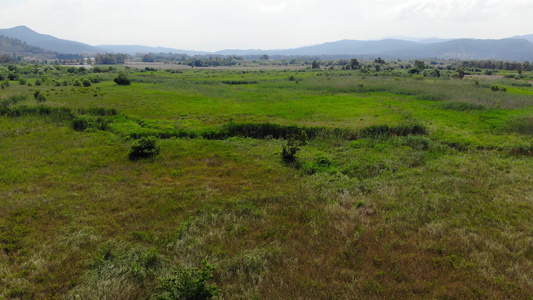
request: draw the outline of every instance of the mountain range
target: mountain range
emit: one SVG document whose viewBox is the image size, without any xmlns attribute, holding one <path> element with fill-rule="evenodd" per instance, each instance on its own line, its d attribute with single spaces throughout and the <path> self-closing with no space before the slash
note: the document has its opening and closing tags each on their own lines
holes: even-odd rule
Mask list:
<svg viewBox="0 0 533 300">
<path fill-rule="evenodd" d="M 387 59 L 441 58 L 448 59 L 485 59 L 523 61 L 533 60 L 533 34 L 494 40 L 484 39 L 448 39 L 434 38 L 420 39 L 405 37 L 401 37 L 372 41 L 344 40 L 290 49 L 270 50 L 252 49 L 248 50 L 230 49 L 213 52 L 207 52 L 160 47 L 154 47 L 135 45 L 105 45 L 93 46 L 79 42 L 61 39 L 49 35 L 37 33 L 25 26 L 19 26 L 8 29 L 0 29 L 0 36 L 18 40 L 23 42 L 30 46 L 41 48 L 43 52 L 49 54 L 53 52 L 71 54 L 82 54 L 86 55 L 109 52 L 132 54 L 141 53 L 177 53 L 191 55 L 229 55 L 252 56 L 266 54 L 272 56 L 311 56 L 329 58 L 347 58 L 356 56 L 362 59 L 380 57 Z M 8 52 L 4 47 L 6 43 L 0 43 L 0 52 Z"/>
</svg>

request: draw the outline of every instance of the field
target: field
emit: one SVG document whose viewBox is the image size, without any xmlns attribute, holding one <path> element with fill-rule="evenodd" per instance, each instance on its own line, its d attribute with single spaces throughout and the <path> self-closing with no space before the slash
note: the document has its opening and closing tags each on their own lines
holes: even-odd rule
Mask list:
<svg viewBox="0 0 533 300">
<path fill-rule="evenodd" d="M 487 77 L 466 79 L 430 78 L 403 76 L 369 76 L 357 71 L 234 69 L 141 70 L 122 66 L 104 73 L 39 67 L 40 72 L 23 75 L 30 85 L 12 81 L 0 93 L 0 187 L 0 299 L 183 299 L 176 296 L 192 291 L 222 299 L 477 299 L 527 299 L 533 296 L 533 88 L 523 80 Z M 155 136 L 160 153 L 153 158 L 131 160 L 127 156 L 135 139 Z M 123 70 L 133 83 L 119 86 L 112 80 Z M 295 156 L 281 158 L 292 142 Z M 506 88 L 505 92 L 490 89 L 495 85 Z M 44 95 L 46 101 L 36 102 L 37 94 Z M 84 87 L 83 78 L 95 79 Z"/>
</svg>

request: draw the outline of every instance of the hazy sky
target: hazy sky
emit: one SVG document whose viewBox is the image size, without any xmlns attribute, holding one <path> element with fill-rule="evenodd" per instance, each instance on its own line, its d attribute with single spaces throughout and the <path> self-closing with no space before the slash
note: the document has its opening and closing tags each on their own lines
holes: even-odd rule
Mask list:
<svg viewBox="0 0 533 300">
<path fill-rule="evenodd" d="M 189 0 L 185 1 L 171 0 L 0 0 L 0 28 L 9 28 L 20 25 L 25 25 L 38 32 L 94 45 L 105 44 L 134 44 L 170 47 L 189 50 L 213 51 L 231 48 L 246 49 L 272 49 L 291 48 L 344 39 L 368 40 L 396 36 L 457 38 L 465 37 L 480 38 L 500 38 L 533 33 L 533 0 L 351 0 L 270 0 Z"/>
</svg>

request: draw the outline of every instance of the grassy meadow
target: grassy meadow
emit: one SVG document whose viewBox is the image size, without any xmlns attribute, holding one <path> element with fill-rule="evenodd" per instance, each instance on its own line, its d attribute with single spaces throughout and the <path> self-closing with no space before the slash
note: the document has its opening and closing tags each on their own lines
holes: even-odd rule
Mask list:
<svg viewBox="0 0 533 300">
<path fill-rule="evenodd" d="M 525 80 L 480 78 L 449 79 L 402 76 L 369 76 L 356 71 L 233 69 L 142 70 L 120 67 L 107 73 L 67 72 L 66 67 L 25 74 L 25 85 L 13 80 L 0 91 L 0 290 L 0 299 L 185 299 L 191 290 L 222 299 L 533 299 L 533 88 Z M 131 145 L 140 137 L 155 137 L 161 154 L 149 159 L 128 160 Z M 303 131 L 305 136 L 292 162 L 282 160 L 282 148 Z M 125 87 L 112 82 L 120 69 L 133 81 Z M 34 97 L 38 90 L 47 99 L 39 104 Z M 93 76 L 91 85 L 76 84 Z M 494 85 L 506 88 L 506 92 L 491 90 Z"/>
</svg>

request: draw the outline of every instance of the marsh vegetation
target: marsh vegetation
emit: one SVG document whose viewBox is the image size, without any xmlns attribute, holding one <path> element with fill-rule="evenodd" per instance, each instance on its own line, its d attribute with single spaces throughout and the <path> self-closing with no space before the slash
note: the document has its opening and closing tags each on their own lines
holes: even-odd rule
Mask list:
<svg viewBox="0 0 533 300">
<path fill-rule="evenodd" d="M 530 71 L 499 71 L 504 75 L 516 74 L 516 78 L 456 77 L 456 70 L 441 69 L 439 76 L 412 74 L 406 69 L 375 68 L 274 70 L 206 69 L 162 70 L 96 66 L 92 69 L 19 64 L 0 67 L 3 88 L 0 93 L 0 298 L 137 299 L 211 298 L 232 299 L 474 298 L 521 299 L 533 297 L 533 220 L 533 91 Z"/>
</svg>

